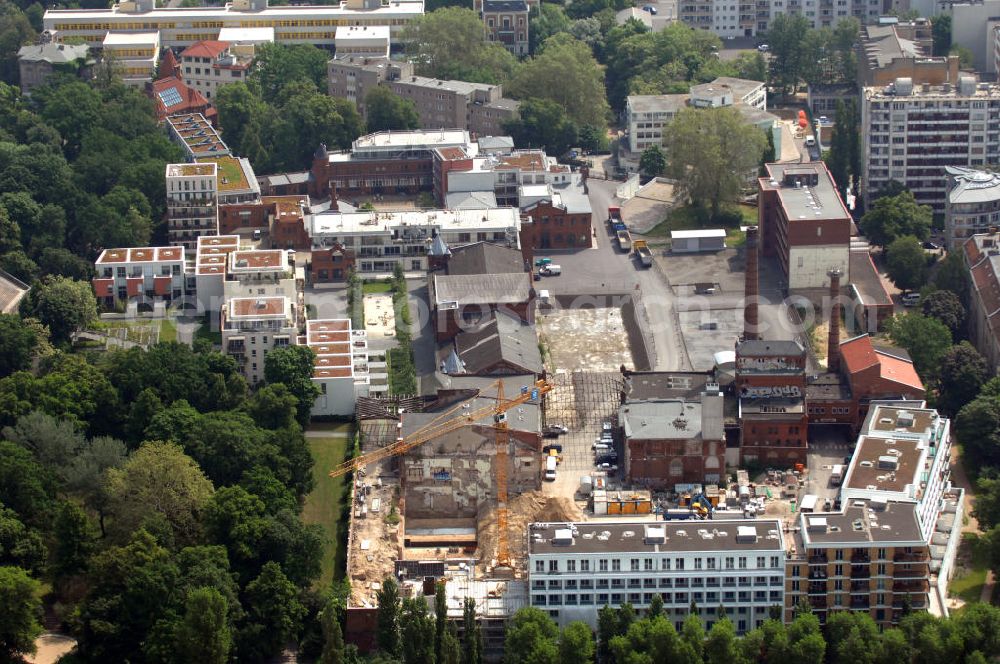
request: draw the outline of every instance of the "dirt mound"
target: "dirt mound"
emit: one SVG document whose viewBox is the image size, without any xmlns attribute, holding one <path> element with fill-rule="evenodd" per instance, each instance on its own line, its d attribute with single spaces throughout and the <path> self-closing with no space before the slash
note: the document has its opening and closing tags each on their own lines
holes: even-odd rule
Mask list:
<svg viewBox="0 0 1000 664">
<path fill-rule="evenodd" d="M 580 521 L 585 520 L 582 511 L 572 500 L 564 497 L 549 497 L 536 490 L 518 495 L 508 503 L 508 540 L 512 558 L 516 561 L 523 561 L 527 559 L 526 542 L 526 535 L 528 524 L 534 522 L 549 522 Z M 490 504 L 480 509 L 477 525 L 477 532 L 480 562 L 479 569 L 482 574 L 493 562 L 496 557 L 497 537 L 496 509 L 495 504 Z"/>
</svg>

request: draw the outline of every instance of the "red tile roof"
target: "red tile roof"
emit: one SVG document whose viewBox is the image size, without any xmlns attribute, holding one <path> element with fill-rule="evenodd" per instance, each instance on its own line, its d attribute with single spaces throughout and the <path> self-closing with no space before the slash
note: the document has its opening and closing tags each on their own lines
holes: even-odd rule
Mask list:
<svg viewBox="0 0 1000 664">
<path fill-rule="evenodd" d="M 875 351 L 880 363 L 880 378 L 907 386 L 923 392 L 925 389 L 921 380 L 914 367 L 912 362 L 879 351 Z"/>
<path fill-rule="evenodd" d="M 190 57 L 204 57 L 213 59 L 230 47 L 230 42 L 206 40 L 197 42 L 186 49 L 181 53 L 181 58 Z"/>
<path fill-rule="evenodd" d="M 172 76 L 179 76 L 180 72 L 180 65 L 175 56 L 172 50 L 168 48 L 160 62 L 159 69 L 159 76 L 158 80 Z"/>
<path fill-rule="evenodd" d="M 877 364 L 879 359 L 868 335 L 862 335 L 840 343 L 840 351 L 842 360 L 847 373 L 856 374 Z"/>
<path fill-rule="evenodd" d="M 214 124 L 217 111 L 200 92 L 188 86 L 176 76 L 167 76 L 152 83 L 152 97 L 155 103 L 158 121 L 163 121 L 169 116 L 188 113 L 201 113 L 210 122 Z M 168 92 L 171 88 L 175 89 L 181 100 L 167 107 L 164 102 L 164 95 L 169 99 L 174 96 Z"/>
</svg>

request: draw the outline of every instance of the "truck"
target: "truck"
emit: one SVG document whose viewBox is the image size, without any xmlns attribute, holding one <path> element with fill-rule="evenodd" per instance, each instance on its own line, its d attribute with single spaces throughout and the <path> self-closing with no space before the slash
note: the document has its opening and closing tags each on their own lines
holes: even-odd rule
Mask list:
<svg viewBox="0 0 1000 664">
<path fill-rule="evenodd" d="M 647 242 L 644 240 L 635 240 L 633 243 L 634 251 L 643 267 L 651 267 L 653 262 L 652 253 L 648 246 Z"/>
<path fill-rule="evenodd" d="M 546 461 L 545 472 L 545 481 L 554 481 L 556 478 L 557 457 L 549 455 L 545 457 Z"/>
<path fill-rule="evenodd" d="M 621 212 L 621 208 L 616 206 L 608 207 L 608 223 L 613 225 L 615 221 L 622 222 Z"/>
<path fill-rule="evenodd" d="M 813 494 L 808 494 L 802 497 L 799 510 L 804 513 L 810 513 L 815 511 L 818 503 L 818 497 Z"/>
<path fill-rule="evenodd" d="M 626 229 L 621 230 L 617 230 L 616 235 L 618 243 L 622 251 L 627 253 L 631 250 L 632 242 L 630 232 Z"/>
<path fill-rule="evenodd" d="M 830 477 L 830 484 L 835 487 L 841 485 L 843 478 L 844 470 L 844 466 L 841 464 L 833 465 Z"/>
</svg>

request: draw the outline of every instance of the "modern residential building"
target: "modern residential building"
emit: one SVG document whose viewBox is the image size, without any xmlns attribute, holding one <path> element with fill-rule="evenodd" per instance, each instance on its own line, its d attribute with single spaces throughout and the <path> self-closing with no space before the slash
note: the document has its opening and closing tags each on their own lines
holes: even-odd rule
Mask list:
<svg viewBox="0 0 1000 664">
<path fill-rule="evenodd" d="M 95 275 L 92 281 L 94 292 L 99 304 L 110 309 L 119 301 L 141 300 L 145 305 L 157 301 L 168 303 L 188 294 L 184 251 L 179 247 L 147 247 L 139 248 L 105 249 L 95 262 Z"/>
<path fill-rule="evenodd" d="M 339 26 L 335 33 L 335 50 L 337 58 L 350 57 L 388 58 L 390 50 L 390 29 L 388 25 L 379 26 Z"/>
<path fill-rule="evenodd" d="M 48 41 L 46 42 L 22 46 L 18 51 L 19 79 L 21 93 L 28 94 L 35 87 L 44 83 L 52 73 L 57 72 L 86 77 L 92 68 L 93 61 L 89 56 L 89 47 L 84 44 L 65 44 Z"/>
<path fill-rule="evenodd" d="M 967 240 L 962 247 L 966 261 L 970 271 L 970 289 L 968 322 L 970 339 L 977 349 L 987 360 L 994 371 L 1000 368 L 1000 236 L 995 232 L 985 234 L 975 235 Z"/>
<path fill-rule="evenodd" d="M 887 85 L 902 77 L 910 78 L 914 84 L 927 85 L 957 84 L 959 77 L 959 66 L 958 57 L 954 55 L 934 57 L 932 51 L 931 25 L 928 19 L 919 19 L 909 23 L 890 23 L 864 26 L 858 44 L 858 81 L 863 86 Z"/>
<path fill-rule="evenodd" d="M 224 285 L 226 280 L 230 254 L 241 249 L 241 238 L 236 235 L 201 235 L 197 240 L 193 271 L 193 280 L 188 281 L 196 295 L 196 308 L 199 313 L 208 312 L 211 325 L 217 325 L 219 321 L 219 313 L 224 305 Z"/>
<path fill-rule="evenodd" d="M 491 242 L 520 249 L 521 214 L 515 207 L 489 209 L 370 212 L 363 211 L 347 212 L 330 211 L 312 215 L 308 220 L 308 228 L 314 251 L 336 246 L 355 252 L 357 256 L 357 270 L 359 274 L 391 274 L 396 264 L 400 263 L 405 271 L 426 271 L 428 267 L 428 249 L 437 236 L 450 247 L 477 242 Z"/>
<path fill-rule="evenodd" d="M 180 57 L 181 76 L 186 84 L 201 93 L 206 99 L 213 99 L 219 87 L 228 83 L 245 82 L 249 74 L 254 55 L 254 46 L 238 45 L 223 41 L 208 40 L 196 42 L 182 51 Z"/>
<path fill-rule="evenodd" d="M 231 155 L 207 155 L 196 158 L 198 164 L 216 164 L 218 176 L 218 201 L 219 205 L 259 203 L 261 199 L 260 185 L 248 159 L 242 157 L 238 158 Z"/>
<path fill-rule="evenodd" d="M 761 233 L 761 251 L 766 256 L 777 257 L 790 291 L 809 292 L 828 288 L 830 283 L 829 271 L 839 270 L 845 281 L 849 281 L 849 259 L 852 219 L 826 166 L 822 161 L 803 164 L 766 164 L 767 176 L 758 180 L 759 201 L 758 210 Z"/>
<path fill-rule="evenodd" d="M 411 20 L 423 14 L 425 5 L 420 1 L 345 0 L 331 5 L 298 5 L 268 6 L 267 0 L 236 0 L 216 7 L 174 8 L 156 8 L 154 0 L 120 0 L 107 9 L 48 9 L 43 16 L 43 29 L 55 32 L 58 40 L 81 38 L 92 46 L 100 45 L 107 31 L 157 31 L 164 47 L 186 47 L 200 41 L 232 39 L 220 32 L 235 29 L 265 29 L 273 31 L 273 42 L 312 44 L 319 46 L 334 46 L 337 27 L 346 25 L 363 26 L 389 26 L 392 35 L 396 35 Z"/>
<path fill-rule="evenodd" d="M 775 519 L 729 521 L 717 520 L 702 522 L 624 522 L 532 523 L 528 533 L 528 574 L 531 604 L 547 613 L 562 626 L 577 619 L 596 629 L 598 612 L 604 606 L 618 607 L 627 602 L 640 611 L 647 609 L 654 595 L 659 594 L 664 602 L 664 616 L 678 629 L 695 604 L 707 629 L 716 621 L 721 606 L 740 635 L 759 626 L 767 619 L 771 607 L 785 604 L 786 546 L 781 523 Z"/>
<path fill-rule="evenodd" d="M 945 170 L 951 181 L 951 186 L 948 191 L 945 212 L 945 238 L 949 249 L 957 249 L 973 235 L 989 233 L 992 227 L 1000 226 L 1000 174 L 963 167 L 946 167 Z"/>
<path fill-rule="evenodd" d="M 370 361 L 365 330 L 353 330 L 349 319 L 307 320 L 304 342 L 316 353 L 313 381 L 321 391 L 313 406 L 312 416 L 350 416 L 354 414 L 357 397 L 384 393 L 386 389 L 384 370 L 385 364 Z"/>
<path fill-rule="evenodd" d="M 862 24 L 876 22 L 883 11 L 882 1 L 878 0 L 851 0 L 836 4 L 831 0 L 766 0 L 751 2 L 744 0 L 735 4 L 721 0 L 682 0 L 678 7 L 678 15 L 681 21 L 694 28 L 710 31 L 721 37 L 750 37 L 766 34 L 770 23 L 778 14 L 791 14 L 804 16 L 813 28 L 832 28 L 842 19 L 853 17 L 858 19 Z"/>
<path fill-rule="evenodd" d="M 491 42 L 499 43 L 516 56 L 526 56 L 529 52 L 529 18 L 532 4 L 539 4 L 528 0 L 474 0 L 474 7 L 479 13 L 485 25 L 487 37 Z"/>
<path fill-rule="evenodd" d="M 451 80 L 433 79 L 416 75 L 413 63 L 392 61 L 387 59 L 350 55 L 342 56 L 338 55 L 328 63 L 328 91 L 331 96 L 347 98 L 355 102 L 360 113 L 366 114 L 365 97 L 374 88 L 380 85 L 388 86 L 394 93 L 413 102 L 419 114 L 421 129 L 464 129 L 478 136 L 502 134 L 502 123 L 517 117 L 518 102 L 503 97 L 502 86 Z"/>
<path fill-rule="evenodd" d="M 910 189 L 919 203 L 931 206 L 938 213 L 944 213 L 950 184 L 945 172 L 946 166 L 975 167 L 997 162 L 1000 151 L 1000 86 L 977 82 L 974 77 L 962 75 L 956 86 L 948 83 L 939 86 L 917 85 L 910 78 L 899 78 L 888 86 L 864 87 L 862 97 L 863 146 L 861 192 L 867 201 L 892 179 Z"/>
<path fill-rule="evenodd" d="M 138 32 L 108 31 L 101 41 L 102 59 L 113 64 L 116 72 L 120 73 L 123 82 L 134 87 L 142 87 L 153 79 L 159 59 L 161 45 L 159 33 L 155 31 Z M 57 35 L 62 39 L 66 35 Z"/>
<path fill-rule="evenodd" d="M 201 113 L 177 114 L 170 114 L 166 119 L 169 137 L 183 148 L 189 161 L 202 157 L 220 156 L 230 154 L 229 150 L 214 127 Z"/>
<path fill-rule="evenodd" d="M 218 235 L 218 166 L 214 163 L 167 164 L 165 175 L 168 239 L 171 244 L 192 252 L 196 249 L 199 236 Z"/>
<path fill-rule="evenodd" d="M 689 106 L 699 108 L 714 108 L 726 106 L 733 106 L 741 110 L 750 122 L 763 128 L 772 126 L 777 117 L 767 113 L 767 96 L 765 83 L 729 77 L 720 77 L 709 83 L 692 86 L 688 94 L 651 95 L 631 95 L 626 98 L 625 121 L 629 134 L 629 152 L 639 153 L 651 145 L 663 145 L 663 128 L 671 122 L 680 110 Z"/>
<path fill-rule="evenodd" d="M 254 385 L 263 378 L 267 352 L 275 348 L 280 348 L 294 343 L 300 331 L 300 323 L 305 322 L 302 312 L 289 297 L 267 297 L 244 297 L 227 299 L 222 310 L 220 327 L 223 351 L 235 360 L 240 371 L 249 384 Z"/>
</svg>

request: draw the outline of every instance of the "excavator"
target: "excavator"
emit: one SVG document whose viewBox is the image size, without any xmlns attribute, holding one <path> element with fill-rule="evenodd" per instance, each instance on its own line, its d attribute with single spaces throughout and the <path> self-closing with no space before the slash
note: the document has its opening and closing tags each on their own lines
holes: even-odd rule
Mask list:
<svg viewBox="0 0 1000 664">
<path fill-rule="evenodd" d="M 465 411 L 463 401 L 440 414 L 411 435 L 399 438 L 391 445 L 357 456 L 342 463 L 330 470 L 329 477 L 341 476 L 382 460 L 400 455 L 429 441 L 468 425 L 476 424 L 487 418 L 492 418 L 492 426 L 496 433 L 496 461 L 495 465 L 497 492 L 497 541 L 496 568 L 513 570 L 513 561 L 510 550 L 508 534 L 508 451 L 510 440 L 506 412 L 526 403 L 538 403 L 542 396 L 553 389 L 553 384 L 543 379 L 521 388 L 519 394 L 509 399 L 505 397 L 503 380 L 499 378 L 496 382 L 496 397 L 494 403 L 472 410 Z M 489 393 L 493 386 L 483 391 Z"/>
</svg>

